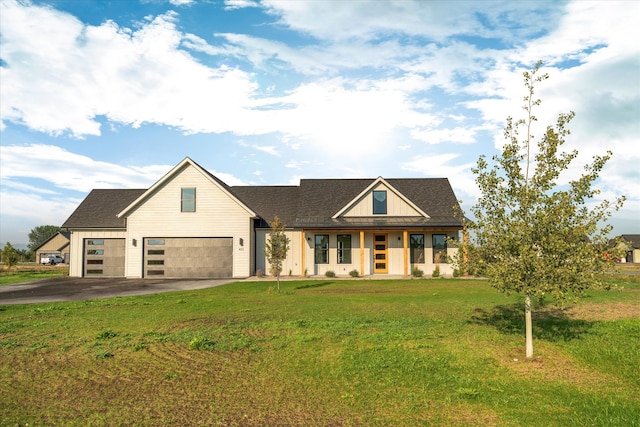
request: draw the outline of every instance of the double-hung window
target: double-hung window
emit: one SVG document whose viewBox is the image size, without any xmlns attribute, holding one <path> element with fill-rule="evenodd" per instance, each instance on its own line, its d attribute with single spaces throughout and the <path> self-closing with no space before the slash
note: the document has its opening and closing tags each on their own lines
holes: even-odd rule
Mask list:
<svg viewBox="0 0 640 427">
<path fill-rule="evenodd" d="M 424 234 L 410 234 L 410 262 L 414 264 L 421 264 L 425 263 L 424 244 Z"/>
<path fill-rule="evenodd" d="M 329 235 L 315 235 L 315 264 L 329 264 Z"/>
<path fill-rule="evenodd" d="M 338 264 L 351 264 L 351 235 L 347 234 L 337 235 L 337 260 Z"/>
<path fill-rule="evenodd" d="M 196 188 L 181 188 L 181 212 L 196 212 Z"/>
</svg>

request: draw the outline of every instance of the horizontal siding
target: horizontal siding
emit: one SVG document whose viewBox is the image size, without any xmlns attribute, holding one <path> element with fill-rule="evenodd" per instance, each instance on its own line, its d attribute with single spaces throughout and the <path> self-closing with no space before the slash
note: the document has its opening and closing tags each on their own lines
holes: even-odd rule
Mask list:
<svg viewBox="0 0 640 427">
<path fill-rule="evenodd" d="M 421 214 L 395 193 L 382 183 L 380 183 L 371 191 L 366 194 L 351 208 L 342 215 L 345 217 L 366 217 L 373 216 L 373 199 L 372 191 L 387 190 L 387 216 L 396 216 L 409 217 L 422 216 Z M 375 215 L 377 217 L 384 216 L 386 215 Z"/>
<path fill-rule="evenodd" d="M 301 237 L 302 233 L 298 231 L 289 230 L 284 232 L 289 241 L 289 249 L 287 253 L 287 258 L 284 260 L 281 275 L 292 275 L 299 276 L 303 274 L 301 270 Z M 270 265 L 267 261 L 265 252 L 266 242 L 270 229 L 261 229 L 256 231 L 256 271 L 261 270 L 263 274 L 270 275 Z"/>
<path fill-rule="evenodd" d="M 123 230 L 71 230 L 70 241 L 70 246 L 69 275 L 73 277 L 82 277 L 84 253 L 83 243 L 84 239 L 91 238 L 101 239 L 122 238 L 126 238 L 127 233 Z"/>
<path fill-rule="evenodd" d="M 188 165 L 157 190 L 127 217 L 128 231 L 126 277 L 142 277 L 142 242 L 145 237 L 233 237 L 234 254 L 233 277 L 246 277 L 250 275 L 251 253 L 251 216 L 241 205 L 234 200 L 222 189 L 192 166 Z M 196 188 L 196 212 L 181 212 L 181 188 Z M 138 245 L 133 245 L 133 238 Z M 244 241 L 240 246 L 240 239 Z"/>
</svg>

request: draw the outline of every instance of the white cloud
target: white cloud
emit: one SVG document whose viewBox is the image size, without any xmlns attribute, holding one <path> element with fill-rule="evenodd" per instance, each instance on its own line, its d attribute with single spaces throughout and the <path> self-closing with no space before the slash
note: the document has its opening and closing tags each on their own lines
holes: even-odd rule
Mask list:
<svg viewBox="0 0 640 427">
<path fill-rule="evenodd" d="M 32 178 L 39 179 L 61 189 L 87 192 L 95 188 L 147 188 L 171 169 L 172 165 L 128 166 L 122 166 L 100 161 L 96 161 L 86 156 L 75 154 L 56 146 L 37 144 L 21 146 L 0 146 L 0 174 L 4 183 L 6 179 L 25 178 Z"/>
<path fill-rule="evenodd" d="M 401 169 L 406 171 L 418 173 L 423 176 L 439 178 L 448 177 L 456 195 L 459 199 L 463 199 L 467 203 L 474 203 L 480 195 L 479 190 L 475 182 L 475 178 L 471 172 L 471 168 L 475 166 L 475 163 L 460 162 L 460 155 L 455 153 L 445 153 L 443 154 L 438 154 L 417 156 L 410 161 L 402 163 Z"/>
</svg>

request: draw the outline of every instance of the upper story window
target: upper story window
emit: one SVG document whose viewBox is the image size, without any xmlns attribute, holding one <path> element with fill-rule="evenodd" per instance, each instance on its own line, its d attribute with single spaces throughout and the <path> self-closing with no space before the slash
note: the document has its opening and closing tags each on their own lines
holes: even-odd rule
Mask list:
<svg viewBox="0 0 640 427">
<path fill-rule="evenodd" d="M 196 188 L 181 188 L 181 212 L 196 212 Z"/>
<path fill-rule="evenodd" d="M 387 214 L 387 191 L 373 191 L 373 215 L 382 214 Z"/>
</svg>

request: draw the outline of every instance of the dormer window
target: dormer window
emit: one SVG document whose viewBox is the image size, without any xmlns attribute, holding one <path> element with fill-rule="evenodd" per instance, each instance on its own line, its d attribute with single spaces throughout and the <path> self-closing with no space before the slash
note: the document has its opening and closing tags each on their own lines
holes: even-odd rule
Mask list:
<svg viewBox="0 0 640 427">
<path fill-rule="evenodd" d="M 181 188 L 181 212 L 196 212 L 196 188 Z"/>
<path fill-rule="evenodd" d="M 373 215 L 387 215 L 387 191 L 373 191 Z"/>
</svg>

